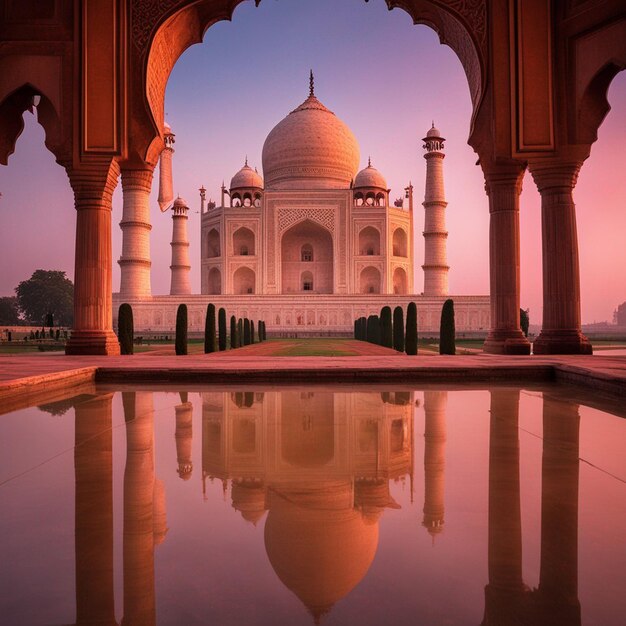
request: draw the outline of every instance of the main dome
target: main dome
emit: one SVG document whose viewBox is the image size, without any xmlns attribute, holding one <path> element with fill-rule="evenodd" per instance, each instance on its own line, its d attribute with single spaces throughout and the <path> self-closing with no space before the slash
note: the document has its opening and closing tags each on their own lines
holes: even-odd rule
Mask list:
<svg viewBox="0 0 626 626">
<path fill-rule="evenodd" d="M 262 153 L 263 171 L 266 189 L 348 189 L 358 169 L 360 158 L 358 142 L 348 126 L 318 100 L 311 90 L 309 97 L 274 127 L 265 140 Z"/>
</svg>

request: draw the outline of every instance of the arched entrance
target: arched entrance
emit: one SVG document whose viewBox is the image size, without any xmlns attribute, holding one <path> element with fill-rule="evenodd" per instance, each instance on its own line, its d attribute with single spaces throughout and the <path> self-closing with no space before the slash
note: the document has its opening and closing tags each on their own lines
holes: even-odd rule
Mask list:
<svg viewBox="0 0 626 626">
<path fill-rule="evenodd" d="M 233 290 L 234 294 L 254 294 L 256 290 L 255 274 L 253 270 L 247 267 L 241 267 L 235 271 L 233 275 Z"/>
<path fill-rule="evenodd" d="M 380 232 L 375 228 L 371 226 L 367 226 L 359 232 L 359 254 L 366 256 L 376 256 L 381 254 L 380 239 Z"/>
<path fill-rule="evenodd" d="M 221 278 L 221 273 L 219 269 L 214 267 L 209 270 L 208 274 L 207 285 L 207 293 L 211 295 L 218 295 L 222 293 Z"/>
<path fill-rule="evenodd" d="M 393 294 L 406 294 L 408 291 L 408 284 L 406 271 L 402 268 L 399 267 L 394 270 L 393 277 Z"/>
<path fill-rule="evenodd" d="M 281 241 L 281 260 L 282 294 L 290 294 L 302 292 L 321 293 L 333 293 L 334 278 L 333 273 L 333 243 L 331 233 L 320 225 L 310 220 L 305 220 L 292 227 L 283 234 Z"/>
<path fill-rule="evenodd" d="M 374 294 L 381 293 L 382 283 L 380 270 L 372 266 L 370 266 L 363 269 L 360 274 L 359 292 L 363 294 L 369 293 Z"/>
</svg>

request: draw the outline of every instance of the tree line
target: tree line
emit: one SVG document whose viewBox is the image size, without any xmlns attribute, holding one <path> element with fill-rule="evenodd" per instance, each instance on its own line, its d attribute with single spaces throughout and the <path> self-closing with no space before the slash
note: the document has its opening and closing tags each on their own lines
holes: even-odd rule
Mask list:
<svg viewBox="0 0 626 626">
<path fill-rule="evenodd" d="M 400 306 L 395 306 L 392 316 L 391 307 L 385 306 L 381 309 L 380 314 L 357 318 L 354 323 L 354 338 L 360 340 L 394 349 L 399 352 L 404 352 L 409 355 L 418 355 L 418 345 L 417 306 L 415 302 L 410 302 L 407 307 L 406 324 L 404 320 L 404 309 Z M 454 303 L 451 298 L 444 302 L 441 312 L 439 354 L 449 354 L 453 355 L 456 353 Z"/>
<path fill-rule="evenodd" d="M 247 318 L 238 318 L 232 314 L 227 330 L 227 318 L 225 308 L 218 308 L 216 326 L 216 308 L 214 304 L 208 303 L 205 319 L 204 344 L 204 353 L 236 349 L 248 345 L 267 340 L 265 321 L 257 320 L 256 328 L 254 321 Z M 134 328 L 132 307 L 127 303 L 120 305 L 118 316 L 118 337 L 120 342 L 121 354 L 134 354 Z M 179 304 L 177 311 L 175 333 L 175 354 L 185 356 L 188 352 L 188 310 L 186 304 Z"/>
</svg>

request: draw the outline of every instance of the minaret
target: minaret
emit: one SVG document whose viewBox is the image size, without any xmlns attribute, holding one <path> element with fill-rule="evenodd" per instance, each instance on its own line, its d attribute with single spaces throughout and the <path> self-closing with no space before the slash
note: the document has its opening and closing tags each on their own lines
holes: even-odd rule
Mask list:
<svg viewBox="0 0 626 626">
<path fill-rule="evenodd" d="M 150 207 L 149 202 L 153 173 L 151 169 L 122 169 L 123 207 L 122 218 L 120 225 L 122 232 L 122 253 L 118 261 L 120 268 L 120 296 L 127 298 L 151 296 L 151 279 L 150 232 L 152 227 L 150 221 Z"/>
<path fill-rule="evenodd" d="M 186 203 L 182 198 L 178 197 L 174 202 L 172 208 L 173 230 L 171 245 L 172 249 L 171 276 L 171 282 L 170 295 L 184 295 L 191 294 L 190 275 L 189 243 L 187 226 L 188 218 L 188 207 Z"/>
<path fill-rule="evenodd" d="M 173 199 L 172 157 L 174 152 L 173 145 L 175 142 L 175 135 L 172 130 L 167 121 L 164 126 L 164 141 L 165 147 L 161 153 L 160 158 L 159 185 L 159 194 L 158 201 L 161 211 L 164 212 Z"/>
<path fill-rule="evenodd" d="M 424 468 L 425 476 L 424 516 L 422 523 L 434 540 L 435 535 L 443 531 L 444 517 L 445 456 L 447 391 L 424 391 L 425 430 Z"/>
<path fill-rule="evenodd" d="M 434 125 L 423 140 L 427 165 L 424 206 L 425 210 L 425 225 L 423 234 L 425 239 L 425 261 L 422 267 L 424 271 L 424 296 L 444 296 L 448 294 L 448 275 L 449 267 L 447 263 L 446 242 L 448 234 L 446 230 L 445 219 L 445 211 L 447 204 L 444 193 L 443 162 L 445 155 L 443 151 L 445 139 L 441 137 L 440 132 Z"/>
</svg>

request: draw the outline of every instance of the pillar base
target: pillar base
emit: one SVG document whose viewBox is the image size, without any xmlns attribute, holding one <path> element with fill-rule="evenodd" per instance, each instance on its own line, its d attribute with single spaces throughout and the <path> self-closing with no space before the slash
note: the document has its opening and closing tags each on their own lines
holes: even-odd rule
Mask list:
<svg viewBox="0 0 626 626">
<path fill-rule="evenodd" d="M 540 334 L 533 344 L 533 353 L 537 355 L 568 354 L 587 354 L 589 355 L 593 353 L 592 346 L 588 339 L 579 330 L 542 330 Z"/>
<path fill-rule="evenodd" d="M 521 330 L 507 330 L 505 331 L 491 330 L 488 335 L 483 346 L 483 351 L 490 354 L 513 355 L 530 355 L 532 346 Z"/>
<path fill-rule="evenodd" d="M 66 346 L 65 351 L 66 355 L 87 355 L 112 356 L 121 354 L 118 339 L 114 332 L 110 330 L 105 331 L 97 330 L 73 330 Z"/>
</svg>

